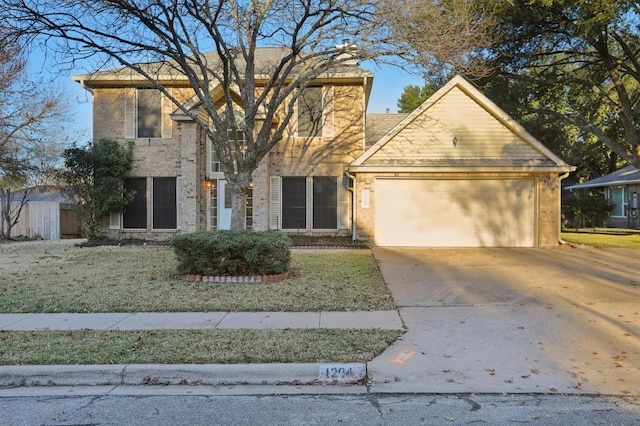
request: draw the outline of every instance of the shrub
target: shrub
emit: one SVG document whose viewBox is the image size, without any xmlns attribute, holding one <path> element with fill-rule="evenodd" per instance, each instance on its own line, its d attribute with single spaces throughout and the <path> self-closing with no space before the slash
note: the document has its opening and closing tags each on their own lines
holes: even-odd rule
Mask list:
<svg viewBox="0 0 640 426">
<path fill-rule="evenodd" d="M 274 231 L 257 232 L 253 231 L 228 231 L 207 231 L 181 234 L 171 238 L 171 243 L 178 260 L 178 269 L 180 274 L 219 275 L 251 275 L 280 274 L 288 271 L 290 264 L 290 252 L 291 240 L 284 234 Z"/>
<path fill-rule="evenodd" d="M 562 212 L 567 221 L 567 226 L 576 228 L 587 227 L 595 227 L 605 225 L 607 217 L 613 207 L 604 197 L 603 193 L 579 190 L 570 194 L 563 199 L 562 206 Z"/>
</svg>

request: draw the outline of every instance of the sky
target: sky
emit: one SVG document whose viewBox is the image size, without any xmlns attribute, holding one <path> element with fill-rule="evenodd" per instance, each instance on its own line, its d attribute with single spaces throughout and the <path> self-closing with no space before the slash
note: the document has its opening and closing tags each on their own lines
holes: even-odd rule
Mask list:
<svg viewBox="0 0 640 426">
<path fill-rule="evenodd" d="M 420 77 L 411 75 L 396 67 L 386 66 L 363 66 L 375 74 L 371 96 L 367 112 L 374 113 L 383 113 L 388 111 L 393 114 L 398 111 L 397 102 L 404 89 L 408 85 L 424 85 L 424 80 Z M 71 75 L 84 74 L 87 70 L 79 69 L 61 73 L 57 77 L 57 83 L 64 93 L 65 99 L 69 107 L 69 113 L 66 125 L 77 132 L 78 143 L 82 144 L 92 139 L 92 95 L 71 79 Z M 38 73 L 42 68 L 38 61 L 32 66 L 33 72 Z"/>
</svg>

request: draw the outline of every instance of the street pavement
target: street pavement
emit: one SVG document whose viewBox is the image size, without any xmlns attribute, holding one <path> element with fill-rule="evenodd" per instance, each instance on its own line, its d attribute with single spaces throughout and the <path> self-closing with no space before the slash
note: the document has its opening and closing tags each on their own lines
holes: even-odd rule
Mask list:
<svg viewBox="0 0 640 426">
<path fill-rule="evenodd" d="M 18 314 L 0 314 L 0 330 L 67 329 L 83 328 L 127 330 L 157 328 L 305 328 L 311 327 L 408 329 L 406 334 L 366 366 L 368 381 L 365 386 L 303 386 L 308 383 L 316 383 L 323 365 L 315 364 L 267 364 L 247 366 L 189 365 L 170 366 L 148 365 L 86 366 L 0 366 L 0 386 L 23 384 L 91 385 L 184 384 L 244 384 L 248 386 L 287 384 L 292 386 L 279 388 L 281 392 L 304 393 L 326 392 L 413 393 L 518 393 L 640 396 L 640 264 L 637 250 L 578 248 L 565 246 L 551 249 L 421 249 L 373 248 L 374 253 L 399 310 L 371 312 L 259 313 L 224 313 Z M 9 390 L 0 388 L 0 397 Z"/>
</svg>

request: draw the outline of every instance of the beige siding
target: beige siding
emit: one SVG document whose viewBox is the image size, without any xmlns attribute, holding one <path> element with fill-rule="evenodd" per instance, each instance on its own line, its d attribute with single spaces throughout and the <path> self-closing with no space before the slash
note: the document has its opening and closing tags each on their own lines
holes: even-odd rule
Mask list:
<svg viewBox="0 0 640 426">
<path fill-rule="evenodd" d="M 363 152 L 364 123 L 362 98 L 364 95 L 362 86 L 336 85 L 325 91 L 325 119 L 333 117 L 328 126 L 333 133 L 333 137 L 320 137 L 314 138 L 296 137 L 295 127 L 296 123 L 293 119 L 289 130 L 282 141 L 272 149 L 267 158 L 270 176 L 342 176 L 344 166 L 350 163 Z"/>
<path fill-rule="evenodd" d="M 369 159 L 365 165 L 386 164 L 390 161 L 412 159 L 509 159 L 513 165 L 519 165 L 524 161 L 541 159 L 545 157 L 456 86 L 423 113 L 412 121 Z"/>
</svg>

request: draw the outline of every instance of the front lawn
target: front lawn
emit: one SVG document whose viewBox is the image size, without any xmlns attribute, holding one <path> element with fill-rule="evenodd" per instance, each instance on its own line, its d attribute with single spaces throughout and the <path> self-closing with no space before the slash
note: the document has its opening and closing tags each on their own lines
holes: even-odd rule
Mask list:
<svg viewBox="0 0 640 426">
<path fill-rule="evenodd" d="M 568 242 L 587 245 L 597 247 L 619 247 L 640 250 L 640 230 L 613 228 L 588 228 L 579 230 L 569 229 L 564 229 L 562 233 L 562 239 Z"/>
<path fill-rule="evenodd" d="M 278 283 L 250 284 L 224 284 L 183 282 L 176 275 L 176 263 L 172 250 L 167 247 L 77 247 L 63 241 L 59 242 L 25 242 L 0 245 L 0 270 L 4 271 L 0 286 L 0 313 L 46 312 L 187 312 L 210 311 L 331 311 L 387 310 L 395 307 L 370 250 L 359 250 L 332 252 L 294 252 L 292 258 L 291 278 Z"/>
<path fill-rule="evenodd" d="M 206 330 L 97 331 L 93 330 L 63 331 L 5 331 L 0 334 L 0 365 L 105 364 L 204 364 L 330 362 L 366 362 L 378 355 L 404 333 L 400 330 L 338 330 L 316 329 L 276 330 Z"/>
<path fill-rule="evenodd" d="M 221 284 L 185 282 L 176 277 L 176 262 L 171 248 L 159 246 L 133 247 L 77 247 L 66 241 L 52 242 L 0 243 L 0 270 L 4 273 L 0 282 L 0 313 L 41 312 L 160 312 L 205 311 L 315 311 L 385 310 L 396 309 L 370 250 L 293 252 L 290 279 L 277 283 L 251 284 Z M 196 363 L 366 362 L 378 355 L 402 334 L 402 330 L 330 329 L 251 330 L 181 330 L 103 331 L 89 330 L 67 331 L 0 331 L 0 364 L 103 364 L 150 363 L 171 364 Z"/>
</svg>

